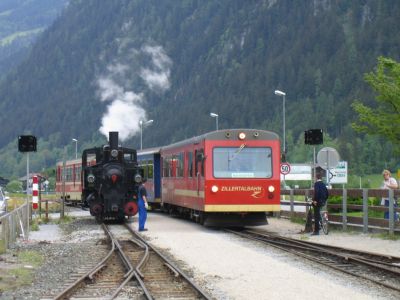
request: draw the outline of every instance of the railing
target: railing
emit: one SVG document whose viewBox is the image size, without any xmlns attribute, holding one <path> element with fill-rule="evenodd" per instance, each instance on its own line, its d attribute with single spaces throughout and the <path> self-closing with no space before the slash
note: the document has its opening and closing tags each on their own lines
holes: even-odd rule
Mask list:
<svg viewBox="0 0 400 300">
<path fill-rule="evenodd" d="M 30 214 L 27 209 L 28 205 L 25 204 L 0 217 L 0 241 L 1 245 L 0 248 L 0 252 L 7 249 L 16 242 L 17 238 L 21 236 L 25 238 L 28 236 L 30 215 L 28 219 L 28 213 Z"/>
<path fill-rule="evenodd" d="M 366 233 L 371 229 L 375 227 L 384 229 L 389 231 L 390 234 L 394 234 L 394 231 L 400 231 L 398 224 L 397 227 L 394 216 L 394 212 L 400 212 L 400 209 L 394 206 L 394 199 L 400 197 L 400 190 L 382 189 L 329 189 L 329 196 L 338 196 L 342 198 L 342 204 L 330 204 L 328 198 L 328 209 L 334 209 L 341 210 L 341 213 L 337 214 L 329 214 L 329 222 L 341 224 L 343 230 L 347 230 L 348 225 L 362 226 L 363 232 Z M 306 203 L 302 201 L 294 201 L 295 196 L 304 196 L 304 200 L 308 197 L 312 197 L 313 193 L 313 189 L 296 189 L 292 190 L 281 190 L 281 195 L 289 195 L 289 201 L 283 201 L 280 203 L 290 205 L 289 217 L 297 215 L 303 216 L 304 213 L 295 212 L 294 206 L 306 206 Z M 369 197 L 385 198 L 389 198 L 389 207 L 370 205 Z M 368 215 L 369 210 L 384 212 L 389 212 L 389 219 L 375 218 L 369 218 Z M 348 204 L 348 197 L 357 197 L 362 199 L 362 205 Z M 362 211 L 362 217 L 354 217 L 348 215 L 348 209 Z"/>
</svg>

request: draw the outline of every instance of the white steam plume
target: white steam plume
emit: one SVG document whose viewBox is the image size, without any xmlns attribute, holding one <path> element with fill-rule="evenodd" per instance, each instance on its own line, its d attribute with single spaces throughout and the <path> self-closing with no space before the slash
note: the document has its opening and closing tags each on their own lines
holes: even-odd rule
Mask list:
<svg viewBox="0 0 400 300">
<path fill-rule="evenodd" d="M 162 47 L 158 46 L 143 46 L 140 51 L 134 49 L 130 49 L 129 53 L 134 53 L 118 60 L 120 61 L 136 59 L 132 62 L 137 63 L 143 61 L 150 56 L 150 68 L 146 67 L 130 67 L 129 63 L 124 64 L 119 62 L 107 66 L 107 74 L 99 77 L 97 83 L 99 90 L 100 100 L 104 102 L 110 102 L 105 113 L 102 118 L 102 124 L 99 130 L 103 134 L 108 137 L 109 131 L 118 131 L 120 140 L 123 141 L 128 139 L 140 131 L 139 120 L 146 120 L 146 113 L 142 106 L 144 99 L 144 93 L 136 93 L 131 90 L 132 82 L 129 80 L 135 75 L 143 79 L 149 89 L 158 92 L 165 92 L 170 86 L 169 78 L 172 61 L 165 53 Z M 136 74 L 131 72 L 136 69 Z M 131 76 L 126 76 L 129 71 Z"/>
<path fill-rule="evenodd" d="M 152 62 L 155 69 L 143 68 L 141 70 L 140 75 L 147 85 L 151 90 L 157 90 L 164 91 L 170 88 L 170 84 L 169 80 L 170 72 L 170 68 L 172 64 L 171 60 L 165 53 L 162 47 L 158 46 L 145 46 L 142 50 L 147 54 L 151 56 Z"/>
<path fill-rule="evenodd" d="M 101 99 L 103 101 L 113 101 L 108 107 L 107 111 L 102 118 L 102 126 L 99 128 L 101 133 L 108 137 L 109 131 L 119 131 L 119 138 L 123 141 L 131 137 L 140 130 L 139 125 L 139 119 L 145 119 L 146 112 L 140 105 L 143 99 L 143 94 L 136 94 L 131 91 L 124 91 L 124 88 L 115 83 L 111 78 L 100 78 L 98 81 Z"/>
</svg>

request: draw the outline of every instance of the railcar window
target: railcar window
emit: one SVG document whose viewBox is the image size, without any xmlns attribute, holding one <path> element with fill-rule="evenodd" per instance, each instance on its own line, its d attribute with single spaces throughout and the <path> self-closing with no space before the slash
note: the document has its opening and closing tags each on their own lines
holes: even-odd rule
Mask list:
<svg viewBox="0 0 400 300">
<path fill-rule="evenodd" d="M 201 156 L 202 158 L 204 151 L 203 149 L 198 149 L 200 150 L 195 150 L 195 174 L 197 177 L 197 173 L 200 172 L 201 176 L 205 177 L 204 176 L 204 160 L 199 157 Z"/>
<path fill-rule="evenodd" d="M 163 177 L 170 177 L 170 158 L 168 157 L 164 157 L 163 160 Z"/>
<path fill-rule="evenodd" d="M 215 178 L 268 178 L 272 177 L 272 152 L 271 148 L 260 148 L 262 147 L 255 148 L 243 146 L 244 147 L 219 147 L 213 149 L 213 173 Z"/>
<path fill-rule="evenodd" d="M 176 165 L 177 171 L 176 173 L 177 177 L 183 177 L 184 170 L 183 157 L 183 153 L 179 153 L 176 157 L 177 163 Z"/>
<path fill-rule="evenodd" d="M 188 177 L 193 177 L 193 153 L 191 152 L 186 153 L 188 154 Z"/>
</svg>

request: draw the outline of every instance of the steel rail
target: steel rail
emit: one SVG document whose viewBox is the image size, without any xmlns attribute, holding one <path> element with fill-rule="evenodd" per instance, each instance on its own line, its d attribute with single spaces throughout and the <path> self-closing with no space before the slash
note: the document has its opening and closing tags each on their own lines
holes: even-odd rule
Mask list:
<svg viewBox="0 0 400 300">
<path fill-rule="evenodd" d="M 330 245 L 317 243 L 309 241 L 304 241 L 293 239 L 278 235 L 274 233 L 268 232 L 261 232 L 253 230 L 245 230 L 248 232 L 255 234 L 262 235 L 266 235 L 270 237 L 274 237 L 278 238 L 282 240 L 286 240 L 291 242 L 309 246 L 312 245 L 316 247 L 325 249 L 329 249 L 333 251 L 339 251 L 343 253 L 346 253 L 354 257 L 358 257 L 366 260 L 373 261 L 370 257 L 375 258 L 375 260 L 379 259 L 379 263 L 388 265 L 395 266 L 395 264 L 400 264 L 400 257 L 392 255 L 375 253 L 374 252 L 364 251 Z"/>
<path fill-rule="evenodd" d="M 226 231 L 240 236 L 245 238 L 263 242 L 279 249 L 307 259 L 329 267 L 344 273 L 371 281 L 379 285 L 398 291 L 400 291 L 400 285 L 393 285 L 373 278 L 367 275 L 349 271 L 337 265 L 336 267 L 333 263 L 337 264 L 337 262 L 331 260 L 330 263 L 321 261 L 321 257 L 317 258 L 311 254 L 302 253 L 296 250 L 307 251 L 311 252 L 316 251 L 323 254 L 326 254 L 346 262 L 346 267 L 357 266 L 361 265 L 372 268 L 377 269 L 382 272 L 389 272 L 397 276 L 400 281 L 400 267 L 392 265 L 389 267 L 380 265 L 381 262 L 372 262 L 369 260 L 357 257 L 351 254 L 345 255 L 319 247 L 314 243 L 310 246 L 307 242 L 290 239 L 276 235 L 271 235 L 276 239 L 281 239 L 284 241 L 269 240 L 265 240 L 272 237 L 267 235 L 270 233 L 265 234 L 249 230 L 248 232 L 256 236 L 250 236 L 247 231 L 241 232 L 237 232 L 232 230 L 226 229 Z M 290 246 L 290 249 L 286 248 Z"/>
<path fill-rule="evenodd" d="M 111 241 L 110 240 L 111 248 L 111 249 L 105 257 L 93 268 L 76 280 L 61 292 L 53 299 L 55 300 L 62 299 L 65 297 L 75 288 L 81 283 L 85 281 L 88 277 L 92 282 L 95 274 L 105 267 L 105 262 L 109 260 L 114 252 L 115 250 L 115 244 Z"/>
<path fill-rule="evenodd" d="M 198 295 L 207 300 L 211 300 L 212 298 L 208 296 L 205 292 L 203 292 L 201 288 L 187 276 L 176 266 L 175 266 L 171 260 L 166 257 L 152 245 L 146 241 L 144 239 L 139 233 L 132 229 L 129 225 L 125 224 L 126 228 L 137 237 L 138 241 L 139 240 L 146 245 L 155 253 L 167 264 L 168 264 L 170 269 L 177 273 L 196 291 Z"/>
</svg>

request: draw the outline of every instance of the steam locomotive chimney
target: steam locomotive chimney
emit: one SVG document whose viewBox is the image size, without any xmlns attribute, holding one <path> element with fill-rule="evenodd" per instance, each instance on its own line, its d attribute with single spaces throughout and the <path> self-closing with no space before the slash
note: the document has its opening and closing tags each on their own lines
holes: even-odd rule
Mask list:
<svg viewBox="0 0 400 300">
<path fill-rule="evenodd" d="M 118 132 L 109 132 L 109 140 L 110 150 L 117 149 L 118 149 Z"/>
</svg>

